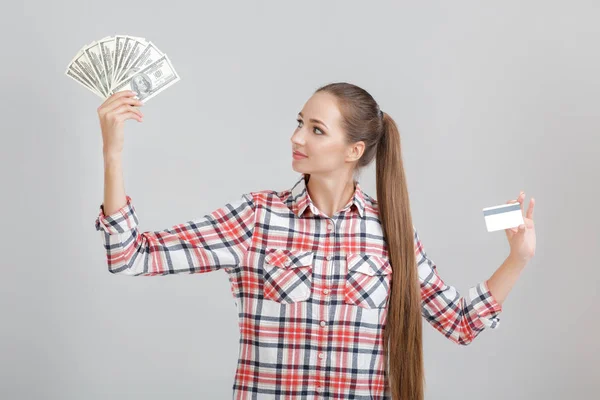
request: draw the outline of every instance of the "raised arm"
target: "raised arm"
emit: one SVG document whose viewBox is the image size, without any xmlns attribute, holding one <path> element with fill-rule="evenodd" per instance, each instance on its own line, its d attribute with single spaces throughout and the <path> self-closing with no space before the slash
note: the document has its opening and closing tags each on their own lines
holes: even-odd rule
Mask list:
<svg viewBox="0 0 600 400">
<path fill-rule="evenodd" d="M 101 231 L 109 271 L 114 274 L 137 276 L 149 276 L 182 273 L 202 273 L 239 265 L 250 244 L 254 228 L 254 212 L 255 208 L 252 194 L 243 194 L 240 198 L 221 207 L 202 217 L 185 222 L 164 230 L 140 232 L 138 228 L 138 217 L 130 197 L 126 196 L 127 203 L 109 216 L 104 214 L 103 205 L 100 206 L 100 213 L 95 222 L 96 230 Z"/>
<path fill-rule="evenodd" d="M 457 344 L 464 345 L 470 344 L 486 327 L 497 328 L 500 323 L 498 316 L 502 310 L 501 306 L 492 295 L 485 280 L 470 288 L 466 297 L 460 295 L 456 288 L 446 284 L 438 274 L 437 266 L 427 255 L 415 228 L 414 235 L 416 258 L 420 282 L 422 303 L 422 315 L 433 327 Z"/>
<path fill-rule="evenodd" d="M 135 106 L 143 105 L 140 101 L 134 98 L 135 92 L 123 91 L 111 95 L 98 109 L 103 142 L 104 169 L 104 200 L 95 223 L 96 230 L 101 231 L 109 272 L 116 274 L 139 276 L 147 276 L 183 273 L 201 273 L 239 265 L 240 261 L 250 245 L 254 227 L 254 213 L 255 207 L 252 194 L 244 194 L 238 199 L 202 217 L 177 225 L 165 230 L 140 232 L 138 228 L 138 217 L 129 197 L 125 194 L 121 157 L 123 148 L 124 134 L 123 123 L 129 119 L 136 119 L 141 122 L 143 115 Z"/>
</svg>

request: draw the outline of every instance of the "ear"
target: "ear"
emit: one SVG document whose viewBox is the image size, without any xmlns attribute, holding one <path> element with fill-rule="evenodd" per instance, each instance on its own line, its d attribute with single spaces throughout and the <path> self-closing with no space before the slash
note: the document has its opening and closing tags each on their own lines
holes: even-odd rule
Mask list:
<svg viewBox="0 0 600 400">
<path fill-rule="evenodd" d="M 361 157 L 364 152 L 365 147 L 365 143 L 363 141 L 359 141 L 352 144 L 348 147 L 347 157 L 348 161 L 353 161 L 351 162 L 357 161 Z"/>
</svg>

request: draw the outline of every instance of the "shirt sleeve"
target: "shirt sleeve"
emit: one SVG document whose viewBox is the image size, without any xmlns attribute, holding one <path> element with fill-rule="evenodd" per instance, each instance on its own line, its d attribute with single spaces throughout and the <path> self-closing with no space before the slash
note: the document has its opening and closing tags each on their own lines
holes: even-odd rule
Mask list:
<svg viewBox="0 0 600 400">
<path fill-rule="evenodd" d="M 254 228 L 255 205 L 252 194 L 248 193 L 200 218 L 176 225 L 164 230 L 140 232 L 138 228 L 138 216 L 129 195 L 125 206 L 108 216 L 104 214 L 103 203 L 100 207 L 100 213 L 95 222 L 96 230 L 101 232 L 109 273 L 134 276 L 148 276 L 184 273 L 203 273 L 239 265 L 251 242 Z"/>
<path fill-rule="evenodd" d="M 452 286 L 446 284 L 439 275 L 436 264 L 428 257 L 421 242 L 416 229 L 414 235 L 416 258 L 420 283 L 422 304 L 422 315 L 433 327 L 457 344 L 468 345 L 487 327 L 494 329 L 498 327 L 500 323 L 498 316 L 502 310 L 501 306 L 492 295 L 487 285 L 487 280 L 479 283 L 468 290 L 468 296 L 464 297 Z"/>
</svg>

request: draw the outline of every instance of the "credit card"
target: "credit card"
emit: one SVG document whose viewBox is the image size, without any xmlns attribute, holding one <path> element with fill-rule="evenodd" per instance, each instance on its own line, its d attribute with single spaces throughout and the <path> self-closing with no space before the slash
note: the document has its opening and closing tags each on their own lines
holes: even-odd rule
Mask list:
<svg viewBox="0 0 600 400">
<path fill-rule="evenodd" d="M 524 222 L 520 203 L 516 202 L 514 203 L 506 204 L 483 208 L 483 213 L 488 233 L 489 232 L 512 228 L 524 224 Z"/>
</svg>

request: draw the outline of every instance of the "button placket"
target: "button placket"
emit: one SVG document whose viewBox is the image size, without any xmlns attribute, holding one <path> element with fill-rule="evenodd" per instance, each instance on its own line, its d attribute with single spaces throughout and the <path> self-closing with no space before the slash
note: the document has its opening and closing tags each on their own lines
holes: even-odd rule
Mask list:
<svg viewBox="0 0 600 400">
<path fill-rule="evenodd" d="M 330 292 L 331 291 L 327 288 L 323 289 L 323 295 L 328 295 Z M 333 257 L 332 255 L 328 255 L 324 258 L 328 261 L 330 261 L 334 258 Z"/>
<path fill-rule="evenodd" d="M 335 226 L 333 221 L 329 220 L 328 219 L 326 229 L 331 239 L 327 239 L 326 242 L 335 242 Z M 329 263 L 333 258 L 332 254 L 328 254 L 328 255 L 324 257 L 326 261 L 324 264 L 325 275 L 329 276 L 328 270 L 330 269 Z M 320 325 L 323 329 L 323 337 L 326 338 L 327 336 L 328 324 L 326 320 L 320 321 Z M 325 363 L 326 363 L 326 358 L 325 353 L 319 352 L 317 355 L 318 359 Z M 316 390 L 318 394 L 322 395 L 323 387 L 317 383 Z M 324 288 L 322 292 L 324 295 L 328 295 L 330 292 L 330 288 Z M 330 243 L 326 243 L 326 247 L 331 248 Z"/>
</svg>

